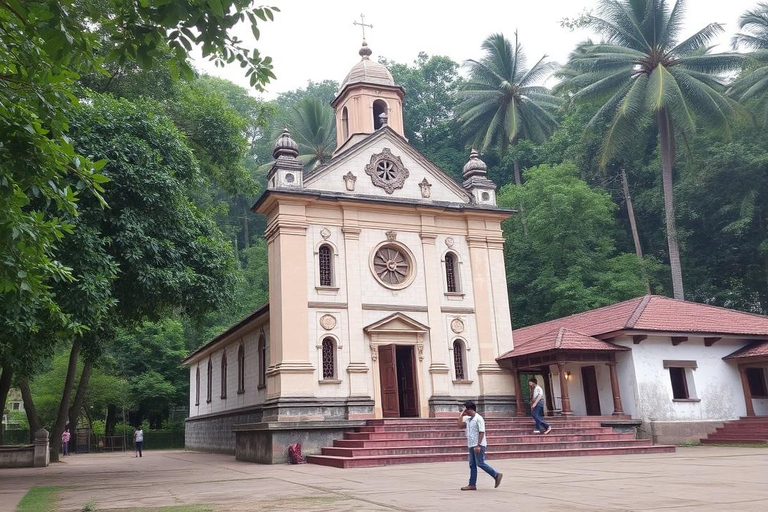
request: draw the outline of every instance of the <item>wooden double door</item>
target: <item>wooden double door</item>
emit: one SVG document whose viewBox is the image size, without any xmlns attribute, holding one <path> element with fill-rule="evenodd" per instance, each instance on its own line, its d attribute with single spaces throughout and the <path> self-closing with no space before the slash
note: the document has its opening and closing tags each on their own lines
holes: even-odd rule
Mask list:
<svg viewBox="0 0 768 512">
<path fill-rule="evenodd" d="M 383 417 L 419 417 L 418 395 L 414 348 L 412 345 L 390 345 L 378 346 L 382 409 Z"/>
</svg>

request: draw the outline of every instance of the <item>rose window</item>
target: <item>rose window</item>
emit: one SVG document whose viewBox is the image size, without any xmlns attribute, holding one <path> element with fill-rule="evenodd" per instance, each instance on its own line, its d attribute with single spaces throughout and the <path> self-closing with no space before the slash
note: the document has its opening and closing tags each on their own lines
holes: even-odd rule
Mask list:
<svg viewBox="0 0 768 512">
<path fill-rule="evenodd" d="M 376 169 L 376 173 L 379 178 L 384 181 L 389 182 L 395 180 L 397 177 L 397 172 L 392 161 L 384 160 L 378 163 Z"/>
</svg>

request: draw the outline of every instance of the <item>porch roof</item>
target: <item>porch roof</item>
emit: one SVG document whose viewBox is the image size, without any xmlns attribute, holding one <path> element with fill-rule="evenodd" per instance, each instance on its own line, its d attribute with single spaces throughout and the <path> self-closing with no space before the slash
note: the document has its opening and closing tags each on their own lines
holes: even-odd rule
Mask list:
<svg viewBox="0 0 768 512">
<path fill-rule="evenodd" d="M 749 338 L 754 337 L 768 337 L 768 316 L 743 312 L 720 307 L 679 300 L 653 295 L 646 295 L 608 306 L 513 330 L 514 350 L 503 355 L 499 359 L 507 358 L 521 352 L 526 345 L 555 330 L 562 327 L 589 337 L 608 337 L 616 333 L 648 332 L 675 333 L 697 335 L 718 335 Z"/>
<path fill-rule="evenodd" d="M 768 341 L 755 341 L 722 358 L 725 360 L 732 360 L 752 358 L 768 358 Z"/>
<path fill-rule="evenodd" d="M 557 350 L 566 351 L 576 351 L 609 352 L 626 351 L 630 349 L 562 327 L 549 331 L 517 347 L 512 351 L 505 354 L 497 359 L 513 359 L 533 354 L 549 352 Z"/>
</svg>

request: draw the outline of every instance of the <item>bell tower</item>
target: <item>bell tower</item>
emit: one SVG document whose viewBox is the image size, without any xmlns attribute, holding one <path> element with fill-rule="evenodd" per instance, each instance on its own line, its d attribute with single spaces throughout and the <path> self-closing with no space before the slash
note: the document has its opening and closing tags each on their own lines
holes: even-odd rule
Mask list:
<svg viewBox="0 0 768 512">
<path fill-rule="evenodd" d="M 361 59 L 349 72 L 331 104 L 335 111 L 337 132 L 337 153 L 343 150 L 350 140 L 360 140 L 360 135 L 368 135 L 387 125 L 397 133 L 404 137 L 402 106 L 404 91 L 401 87 L 396 85 L 390 72 L 383 64 L 369 60 L 372 53 L 364 39 L 359 52 Z"/>
</svg>

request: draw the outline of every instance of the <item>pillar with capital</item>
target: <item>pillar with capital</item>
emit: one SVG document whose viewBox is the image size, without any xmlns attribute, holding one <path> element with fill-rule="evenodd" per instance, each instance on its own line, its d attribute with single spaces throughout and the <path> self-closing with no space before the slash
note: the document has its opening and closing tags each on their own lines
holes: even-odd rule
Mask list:
<svg viewBox="0 0 768 512">
<path fill-rule="evenodd" d="M 611 387 L 612 393 L 614 410 L 613 413 L 614 416 L 619 416 L 624 414 L 621 399 L 620 389 L 618 380 L 616 367 L 617 365 L 616 361 L 612 361 L 606 364 L 609 366 Z"/>
<path fill-rule="evenodd" d="M 561 363 L 557 363 L 559 371 L 559 375 L 561 398 L 561 411 L 562 415 L 567 416 L 573 415 L 571 408 L 568 386 L 568 384 L 565 372 L 565 363 Z"/>
<path fill-rule="evenodd" d="M 755 412 L 750 388 L 745 365 L 739 365 L 739 371 L 741 379 L 744 394 L 746 409 L 746 413 L 748 417 L 753 417 L 756 415 Z"/>
</svg>

